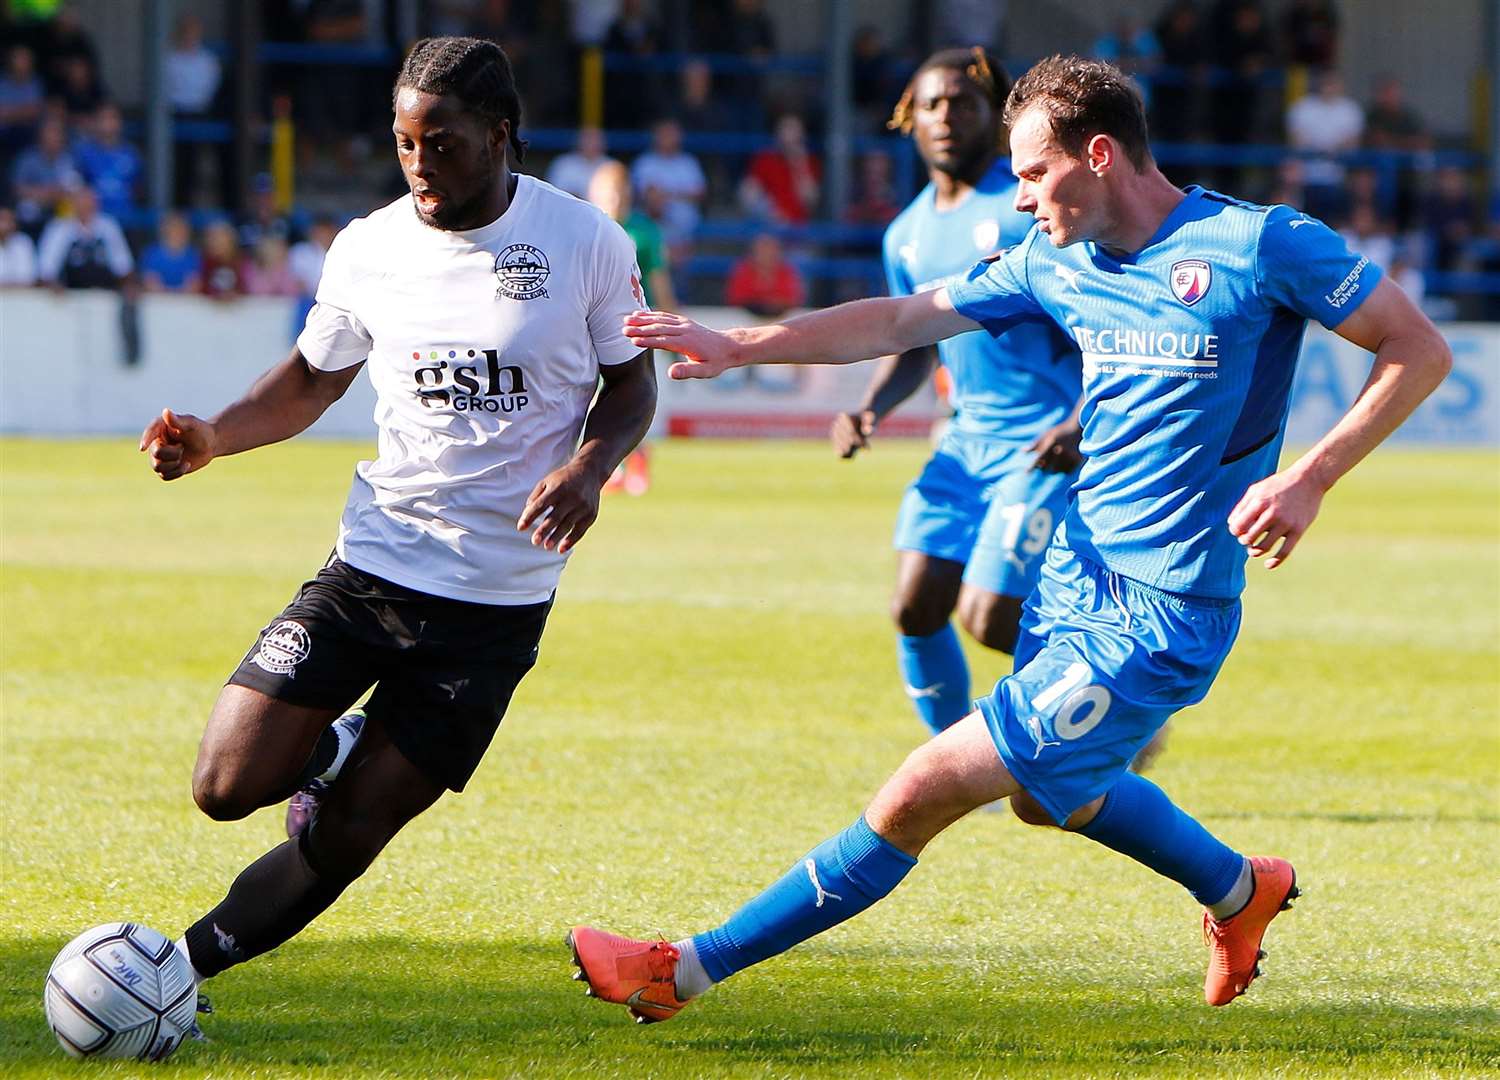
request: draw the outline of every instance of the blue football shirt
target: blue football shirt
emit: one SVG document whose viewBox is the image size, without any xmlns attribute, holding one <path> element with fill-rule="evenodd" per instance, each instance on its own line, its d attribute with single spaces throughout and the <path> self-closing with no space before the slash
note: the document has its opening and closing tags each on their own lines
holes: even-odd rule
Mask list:
<svg viewBox="0 0 1500 1080">
<path fill-rule="evenodd" d="M 951 403 L 956 411 L 954 426 L 959 430 L 1026 445 L 1048 428 L 1067 419 L 1082 389 L 1077 346 L 1049 319 L 1039 316 L 1016 323 L 995 336 L 977 330 L 939 343 L 939 354 L 952 379 Z M 1013 209 L 1016 182 L 1004 159 L 997 161 L 960 205 L 944 212 L 935 207 L 935 188 L 930 182 L 886 230 L 883 245 L 884 265 L 891 295 L 898 296 L 936 289 L 966 274 L 979 260 L 1022 241 L 1032 226 L 1032 218 Z"/>
<path fill-rule="evenodd" d="M 1117 573 L 1174 593 L 1233 598 L 1243 590 L 1245 551 L 1228 529 L 1225 519 L 1248 487 L 1276 469 L 1300 341 L 1309 317 L 1333 329 L 1373 292 L 1381 275 L 1377 266 L 1350 252 L 1342 239 L 1325 225 L 1285 206 L 1260 207 L 1193 186 L 1140 251 L 1119 258 L 1090 241 L 1056 249 L 1040 232 L 947 288 L 956 310 L 995 333 L 1043 313 L 1065 326 L 1082 353 L 1086 399 L 1082 414 L 1084 463 L 1061 534 L 1072 549 Z"/>
</svg>

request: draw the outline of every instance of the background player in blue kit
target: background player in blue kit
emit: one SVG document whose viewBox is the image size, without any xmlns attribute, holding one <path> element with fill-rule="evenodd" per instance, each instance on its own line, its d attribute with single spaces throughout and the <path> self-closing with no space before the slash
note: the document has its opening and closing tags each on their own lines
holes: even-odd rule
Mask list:
<svg viewBox="0 0 1500 1080">
<path fill-rule="evenodd" d="M 954 724 L 971 710 L 969 666 L 950 618 L 956 609 L 963 626 L 981 644 L 1008 653 L 1015 648 L 1022 601 L 1031 590 L 1055 524 L 1061 520 L 1078 463 L 1079 428 L 1074 411 L 1082 386 L 1078 348 L 1047 318 L 1021 322 L 998 335 L 966 334 L 882 360 L 859 409 L 836 418 L 830 439 L 846 459 L 865 446 L 882 418 L 923 385 L 939 357 L 951 376 L 954 416 L 932 457 L 903 498 L 894 541 L 901 555 L 891 613 L 899 630 L 898 651 L 902 682 L 919 716 L 934 734 Z M 888 125 L 911 136 L 928 170 L 929 183 L 887 229 L 882 246 L 890 295 L 901 296 L 941 287 L 982 258 L 1021 241 L 1034 223 L 1013 207 L 1016 182 L 1001 154 L 1004 141 L 1001 111 L 1012 80 L 998 63 L 978 48 L 938 51 L 918 68 Z"/>
<path fill-rule="evenodd" d="M 1126 763 L 1172 713 L 1203 698 L 1237 633 L 1246 553 L 1278 567 L 1310 527 L 1329 488 L 1395 429 L 1439 383 L 1452 364 L 1446 342 L 1404 294 L 1321 223 L 1287 208 L 1245 204 L 1201 189 L 1178 190 L 1155 167 L 1138 94 L 1124 74 L 1103 62 L 1053 56 L 1018 80 L 1005 105 L 1020 208 L 1039 222 L 1026 241 L 946 288 L 905 297 L 858 301 L 775 325 L 716 333 L 680 316 L 640 311 L 626 320 L 633 344 L 682 352 L 673 378 L 712 377 L 734 366 L 770 362 L 844 362 L 895 354 L 982 326 L 993 334 L 1042 313 L 1067 327 L 1084 354 L 1083 464 L 1075 495 L 1023 615 L 1015 669 L 969 716 L 913 751 L 855 822 L 807 854 L 718 928 L 678 942 L 641 942 L 578 926 L 569 935 L 575 958 L 594 995 L 627 1005 L 640 1020 L 665 1020 L 708 986 L 853 916 L 894 890 L 935 835 L 979 805 L 1007 797 L 1184 885 L 1204 907 L 1204 935 L 1211 952 L 1204 996 L 1215 1006 L 1233 1001 L 1256 978 L 1265 928 L 1297 892 L 1292 865 L 1280 858 L 1246 858 L 1213 836 Z M 1309 451 L 1276 473 L 1294 366 L 1308 317 L 1376 354 L 1369 378 L 1349 411 Z"/>
</svg>

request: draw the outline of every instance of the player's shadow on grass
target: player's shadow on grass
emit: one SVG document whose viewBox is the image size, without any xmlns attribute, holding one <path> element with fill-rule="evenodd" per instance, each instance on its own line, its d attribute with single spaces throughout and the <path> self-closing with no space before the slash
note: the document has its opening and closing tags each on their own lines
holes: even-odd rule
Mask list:
<svg viewBox="0 0 1500 1080">
<path fill-rule="evenodd" d="M 207 985 L 218 1011 L 203 1020 L 210 1043 L 189 1043 L 171 1062 L 148 1073 L 296 1075 L 496 1076 L 591 1071 L 638 1075 L 702 1075 L 726 1069 L 852 1075 L 851 1070 L 915 1075 L 1114 1070 L 1133 1063 L 1150 1068 L 1302 1063 L 1337 1072 L 1340 1062 L 1394 1072 L 1492 1068 L 1500 1063 L 1500 1012 L 1484 1007 L 1391 1005 L 1365 1001 L 1352 991 L 1339 1003 L 1307 1003 L 1289 972 L 1244 1005 L 1210 1011 L 1190 988 L 1140 981 L 1140 964 L 1101 958 L 1098 983 L 1041 978 L 1031 970 L 1024 981 L 937 965 L 913 983 L 909 954 L 897 964 L 876 954 L 812 956 L 738 980 L 672 1024 L 640 1028 L 622 1010 L 585 999 L 560 936 L 558 941 L 445 942 L 396 938 L 297 942 Z M 67 1063 L 44 1023 L 40 988 L 62 938 L 0 945 L 0 1075 L 53 1075 Z"/>
</svg>

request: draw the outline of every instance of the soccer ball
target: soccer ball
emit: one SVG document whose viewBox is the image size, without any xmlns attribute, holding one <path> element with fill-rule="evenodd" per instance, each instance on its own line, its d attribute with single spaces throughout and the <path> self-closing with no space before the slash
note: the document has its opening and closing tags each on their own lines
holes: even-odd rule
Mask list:
<svg viewBox="0 0 1500 1080">
<path fill-rule="evenodd" d="M 134 923 L 108 923 L 85 931 L 62 949 L 48 972 L 43 999 L 49 1025 L 64 1050 L 73 1057 L 132 1058 L 159 1062 L 169 1056 L 195 1028 L 197 994 L 190 966 L 166 936 Z"/>
</svg>

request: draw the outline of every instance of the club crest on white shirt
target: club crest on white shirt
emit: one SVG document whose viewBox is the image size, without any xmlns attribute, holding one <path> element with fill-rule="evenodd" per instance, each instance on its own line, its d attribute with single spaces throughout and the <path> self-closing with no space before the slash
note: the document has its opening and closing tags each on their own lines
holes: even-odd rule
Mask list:
<svg viewBox="0 0 1500 1080">
<path fill-rule="evenodd" d="M 515 243 L 506 247 L 496 256 L 494 270 L 498 283 L 496 298 L 507 298 L 517 300 L 528 300 L 547 297 L 545 284 L 550 274 L 550 267 L 546 255 L 539 249 L 526 243 Z"/>
<path fill-rule="evenodd" d="M 993 218 L 975 223 L 972 229 L 972 239 L 976 249 L 987 254 L 995 250 L 1000 236 L 1000 223 Z"/>
<path fill-rule="evenodd" d="M 1175 296 L 1185 305 L 1190 307 L 1197 303 L 1206 293 L 1211 285 L 1212 275 L 1211 267 L 1206 261 L 1199 259 L 1179 260 L 1172 265 L 1169 276 L 1170 285 Z"/>
</svg>

